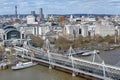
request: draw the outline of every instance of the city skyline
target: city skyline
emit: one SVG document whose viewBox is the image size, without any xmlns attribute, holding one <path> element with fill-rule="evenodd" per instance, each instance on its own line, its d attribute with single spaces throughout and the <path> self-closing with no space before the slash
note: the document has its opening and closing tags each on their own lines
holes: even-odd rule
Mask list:
<svg viewBox="0 0 120 80">
<path fill-rule="evenodd" d="M 14 9 L 15 11 L 15 5 L 19 6 L 18 7 L 18 14 L 27 14 L 31 12 L 32 11 L 36 11 L 36 13 L 39 13 L 39 8 L 43 8 L 45 14 L 78 14 L 82 13 L 89 14 L 117 14 L 115 15 L 120 14 L 120 1 L 118 0 L 104 0 L 106 1 L 102 0 L 73 0 L 75 1 L 71 0 L 34 0 L 36 1 L 32 0 L 28 1 L 30 0 L 1 0 L 0 3 L 1 4 L 0 7 L 1 7 L 0 11 L 0 15 L 7 14 L 15 14 Z"/>
</svg>

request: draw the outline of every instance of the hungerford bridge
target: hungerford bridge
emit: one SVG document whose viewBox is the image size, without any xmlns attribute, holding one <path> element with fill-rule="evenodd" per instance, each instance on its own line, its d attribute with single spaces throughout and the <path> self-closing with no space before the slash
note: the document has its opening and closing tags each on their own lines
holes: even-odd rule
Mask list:
<svg viewBox="0 0 120 80">
<path fill-rule="evenodd" d="M 120 80 L 120 67 L 117 67 L 105 64 L 104 61 L 98 62 L 100 61 L 96 62 L 96 58 L 97 54 L 94 54 L 92 60 L 87 60 L 79 58 L 73 57 L 73 55 L 71 55 L 76 53 L 74 51 L 71 46 L 70 49 L 68 51 L 69 55 L 67 56 L 62 54 L 54 53 L 48 50 L 49 51 L 45 51 L 41 49 L 36 48 L 32 46 L 26 41 L 24 45 L 24 47 L 15 47 L 15 55 L 18 55 L 28 59 L 30 59 L 40 62 L 44 63 L 49 64 L 49 68 L 51 69 L 55 67 L 59 67 L 69 70 L 73 72 L 72 75 L 74 76 L 82 73 L 83 74 L 91 76 L 104 80 Z M 46 45 L 47 44 L 50 42 L 46 41 Z"/>
</svg>

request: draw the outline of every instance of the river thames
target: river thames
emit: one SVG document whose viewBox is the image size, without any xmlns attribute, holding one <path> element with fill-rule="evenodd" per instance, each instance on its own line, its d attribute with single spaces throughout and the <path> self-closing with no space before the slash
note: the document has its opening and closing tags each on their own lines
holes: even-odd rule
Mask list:
<svg viewBox="0 0 120 80">
<path fill-rule="evenodd" d="M 37 66 L 25 69 L 19 70 L 14 71 L 10 69 L 6 70 L 1 70 L 0 73 L 0 80 L 89 80 L 84 78 L 78 77 L 72 77 L 72 74 L 70 73 L 68 73 L 61 71 L 53 69 L 49 70 L 51 69 L 47 69 L 49 68 L 41 65 L 39 65 Z"/>
<path fill-rule="evenodd" d="M 93 79 L 89 77 L 90 78 L 86 78 L 84 75 L 84 77 L 82 76 L 72 77 L 72 73 L 65 72 L 60 70 L 54 69 L 50 69 L 47 67 L 40 64 L 38 65 L 30 68 L 19 70 L 14 71 L 10 69 L 4 70 L 0 70 L 0 80 L 99 80 L 97 79 Z M 115 49 L 117 50 L 109 51 L 100 51 L 102 52 L 98 55 L 103 59 L 104 59 L 105 63 L 113 65 L 120 66 L 120 49 Z"/>
</svg>

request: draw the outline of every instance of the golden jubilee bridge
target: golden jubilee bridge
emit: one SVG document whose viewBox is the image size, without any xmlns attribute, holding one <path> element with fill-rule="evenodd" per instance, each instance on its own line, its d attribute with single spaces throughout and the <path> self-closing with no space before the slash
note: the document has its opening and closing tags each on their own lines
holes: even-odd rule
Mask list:
<svg viewBox="0 0 120 80">
<path fill-rule="evenodd" d="M 100 59 L 100 57 L 96 53 L 94 50 L 94 54 L 91 58 L 85 59 L 77 58 L 72 55 L 73 54 L 75 54 L 75 52 L 72 48 L 71 46 L 70 48 L 67 53 L 68 53 L 68 55 L 60 54 L 51 52 L 50 50 L 49 52 L 49 47 L 47 51 L 41 50 L 43 49 L 36 48 L 32 46 L 26 42 L 24 45 L 24 47 L 14 47 L 15 51 L 15 55 L 18 55 L 28 59 L 30 59 L 40 62 L 48 64 L 50 69 L 57 67 L 63 68 L 67 70 L 72 71 L 72 76 L 75 76 L 79 74 L 83 74 L 95 77 L 96 78 L 104 80 L 120 80 L 120 67 L 112 66 L 113 65 L 108 65 L 104 63 L 104 60 Z"/>
</svg>

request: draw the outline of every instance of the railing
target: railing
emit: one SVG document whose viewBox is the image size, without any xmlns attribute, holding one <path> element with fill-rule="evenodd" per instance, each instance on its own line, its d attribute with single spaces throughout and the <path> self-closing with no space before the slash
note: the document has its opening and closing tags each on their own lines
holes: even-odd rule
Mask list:
<svg viewBox="0 0 120 80">
<path fill-rule="evenodd" d="M 26 51 L 25 53 L 21 54 L 21 53 L 18 55 L 22 55 L 24 54 L 24 57 L 29 58 L 31 58 L 31 54 L 27 52 L 29 51 L 27 50 L 28 48 L 33 50 L 34 52 L 35 50 L 35 57 L 33 59 L 37 61 L 41 61 L 42 62 L 47 63 L 53 66 L 58 66 L 63 68 L 68 69 L 72 71 L 73 71 L 74 75 L 76 73 L 82 73 L 87 75 L 94 76 L 94 77 L 106 80 L 120 80 L 120 68 L 118 67 L 113 66 L 104 64 L 104 63 L 105 62 L 101 63 L 92 62 L 81 59 L 70 56 L 66 56 L 56 53 L 54 53 L 42 51 L 33 47 L 32 48 L 28 47 L 27 49 L 16 47 L 16 50 L 22 50 Z"/>
<path fill-rule="evenodd" d="M 69 56 L 62 55 L 62 54 L 47 52 L 38 48 L 36 48 L 32 46 L 29 43 L 25 42 L 27 43 L 23 46 L 27 49 L 17 47 L 18 50 L 21 49 L 25 51 L 28 51 L 25 53 L 27 53 L 26 57 L 29 58 L 31 58 L 31 55 L 27 52 L 29 51 L 27 50 L 31 50 L 35 52 L 35 57 L 33 59 L 37 61 L 43 61 L 41 62 L 47 63 L 54 66 L 57 66 L 68 69 L 73 71 L 73 73 L 83 73 L 87 75 L 93 76 L 101 79 L 110 80 L 110 79 L 115 80 L 119 80 L 120 78 L 120 68 L 118 67 L 113 66 L 104 64 L 104 62 L 102 63 L 98 63 L 85 60 L 76 58 L 69 55 Z"/>
</svg>

